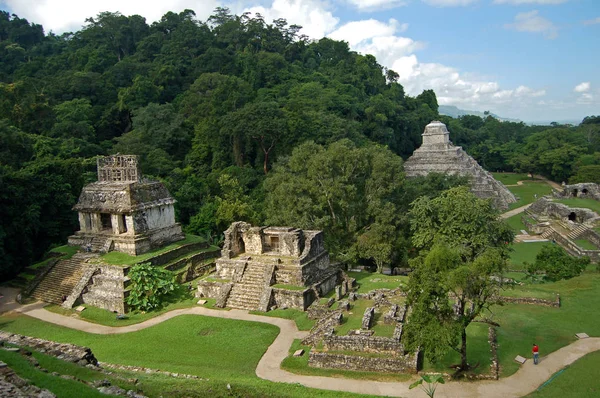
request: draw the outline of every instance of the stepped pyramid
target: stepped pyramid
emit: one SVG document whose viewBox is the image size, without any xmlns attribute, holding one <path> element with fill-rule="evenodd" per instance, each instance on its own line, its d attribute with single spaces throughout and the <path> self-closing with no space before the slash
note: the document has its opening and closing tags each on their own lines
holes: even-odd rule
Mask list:
<svg viewBox="0 0 600 398">
<path fill-rule="evenodd" d="M 460 147 L 454 146 L 449 139 L 449 133 L 445 124 L 438 121 L 433 121 L 427 125 L 423 134 L 423 143 L 404 164 L 407 177 L 424 176 L 433 172 L 471 177 L 471 190 L 477 197 L 485 199 L 491 198 L 495 207 L 501 210 L 507 210 L 510 203 L 516 202 L 515 196 L 500 182 L 494 179 L 490 173 L 482 168 L 479 164 Z"/>
</svg>

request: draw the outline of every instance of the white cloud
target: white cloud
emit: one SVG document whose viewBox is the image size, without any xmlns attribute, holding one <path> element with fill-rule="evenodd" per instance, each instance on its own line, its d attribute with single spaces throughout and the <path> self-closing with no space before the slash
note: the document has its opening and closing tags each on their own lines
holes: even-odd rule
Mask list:
<svg viewBox="0 0 600 398">
<path fill-rule="evenodd" d="M 339 22 L 339 18 L 335 17 L 328 9 L 327 4 L 319 0 L 274 0 L 269 8 L 258 6 L 245 9 L 245 11 L 253 13 L 259 13 L 264 17 L 266 22 L 270 23 L 273 19 L 285 18 L 290 25 L 295 24 L 303 27 L 300 33 L 316 39 L 322 38 L 328 33 L 332 31 Z"/>
<path fill-rule="evenodd" d="M 546 90 L 536 90 L 526 86 L 520 86 L 515 89 L 501 89 L 497 82 L 480 79 L 471 79 L 454 68 L 436 63 L 419 63 L 415 54 L 397 59 L 391 68 L 400 74 L 399 81 L 404 86 L 407 93 L 411 95 L 416 95 L 426 89 L 433 89 L 436 93 L 438 102 L 443 105 L 452 105 L 481 109 L 486 108 L 496 109 L 502 105 L 508 105 L 523 104 L 529 102 L 532 98 L 544 96 Z"/>
<path fill-rule="evenodd" d="M 429 5 L 440 7 L 446 7 L 465 6 L 476 2 L 479 0 L 421 0 L 425 3 Z"/>
<path fill-rule="evenodd" d="M 583 82 L 574 87 L 574 91 L 580 93 L 584 93 L 589 91 L 591 87 L 591 83 L 589 82 Z"/>
<path fill-rule="evenodd" d="M 583 24 L 587 26 L 589 25 L 600 24 L 600 17 L 597 17 L 597 18 L 589 20 L 583 21 Z"/>
<path fill-rule="evenodd" d="M 515 17 L 514 24 L 505 24 L 505 28 L 512 29 L 522 32 L 542 33 L 546 38 L 553 39 L 558 36 L 557 27 L 550 21 L 538 15 L 538 10 L 533 10 L 529 12 L 518 13 Z"/>
<path fill-rule="evenodd" d="M 394 8 L 407 5 L 408 4 L 407 0 L 346 0 L 360 10 L 366 11 L 386 9 Z"/>
<path fill-rule="evenodd" d="M 97 1 L 71 0 L 5 0 L 4 2 L 11 11 L 18 15 L 38 24 L 42 24 L 46 32 L 51 30 L 56 33 L 61 33 L 67 31 L 79 30 L 87 17 L 95 17 L 98 13 L 106 11 L 114 12 L 119 11 L 124 15 L 141 15 L 146 18 L 148 23 L 158 20 L 169 11 L 180 12 L 187 8 L 195 11 L 198 19 L 204 20 L 210 16 L 215 8 L 220 4 L 220 0 L 172 0 L 168 2 L 162 2 L 142 0 L 105 0 L 101 2 Z"/>
<path fill-rule="evenodd" d="M 510 4 L 514 5 L 531 4 L 548 5 L 552 5 L 561 4 L 566 2 L 570 0 L 494 0 L 493 3 L 496 4 Z"/>
</svg>

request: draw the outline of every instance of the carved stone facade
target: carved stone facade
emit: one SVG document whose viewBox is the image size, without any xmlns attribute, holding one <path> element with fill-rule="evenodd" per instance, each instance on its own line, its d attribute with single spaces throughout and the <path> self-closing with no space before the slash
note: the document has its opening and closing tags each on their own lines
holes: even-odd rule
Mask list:
<svg viewBox="0 0 600 398">
<path fill-rule="evenodd" d="M 80 195 L 78 202 L 73 209 L 79 213 L 80 230 L 69 238 L 69 244 L 79 246 L 87 250 L 105 252 L 113 250 L 124 252 L 133 255 L 139 255 L 152 249 L 184 238 L 180 225 L 175 222 L 174 200 L 161 182 L 142 179 L 137 162 L 137 157 L 132 155 L 115 155 L 99 158 L 97 162 L 98 181 L 85 186 Z"/>
<path fill-rule="evenodd" d="M 328 253 L 324 248 L 322 231 L 307 231 L 286 227 L 254 227 L 244 222 L 234 222 L 225 233 L 225 239 L 220 259 L 216 261 L 216 272 L 211 276 L 223 282 L 200 282 L 198 286 L 198 297 L 214 297 L 216 291 L 223 301 L 223 293 L 227 295 L 224 305 L 228 307 L 266 311 L 274 306 L 304 310 L 318 297 L 326 294 L 336 286 L 341 278 L 341 271 L 331 266 Z M 286 287 L 270 287 L 278 284 Z M 223 287 L 232 284 L 229 290 Z"/>
<path fill-rule="evenodd" d="M 460 147 L 454 146 L 449 139 L 449 133 L 445 124 L 438 121 L 434 121 L 427 125 L 423 134 L 423 143 L 404 164 L 407 177 L 425 176 L 430 173 L 434 172 L 455 175 L 468 176 L 471 180 L 471 190 L 478 198 L 491 199 L 495 207 L 503 210 L 508 209 L 509 204 L 516 202 L 515 196 L 500 182 L 494 179 L 490 173 L 482 168 L 479 164 Z"/>
</svg>

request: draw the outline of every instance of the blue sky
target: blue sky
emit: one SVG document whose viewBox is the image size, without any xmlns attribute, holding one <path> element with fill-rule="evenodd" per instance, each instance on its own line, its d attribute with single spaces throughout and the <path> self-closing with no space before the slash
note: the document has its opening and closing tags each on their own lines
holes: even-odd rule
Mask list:
<svg viewBox="0 0 600 398">
<path fill-rule="evenodd" d="M 424 89 L 434 89 L 440 103 L 478 111 L 488 110 L 505 117 L 517 118 L 525 121 L 580 120 L 585 116 L 600 113 L 600 0 L 246 0 L 242 1 L 188 0 L 155 1 L 151 0 L 106 0 L 97 2 L 77 0 L 0 0 L 0 9 L 8 10 L 57 33 L 81 28 L 86 18 L 103 11 L 119 11 L 125 15 L 140 14 L 152 23 L 167 11 L 195 10 L 199 20 L 205 20 L 216 6 L 227 6 L 237 13 L 248 11 L 261 13 L 267 21 L 281 17 L 305 27 L 303 32 L 315 40 L 324 36 L 347 41 L 355 51 L 374 54 L 381 64 L 398 72 L 408 94 L 417 95 Z"/>
</svg>

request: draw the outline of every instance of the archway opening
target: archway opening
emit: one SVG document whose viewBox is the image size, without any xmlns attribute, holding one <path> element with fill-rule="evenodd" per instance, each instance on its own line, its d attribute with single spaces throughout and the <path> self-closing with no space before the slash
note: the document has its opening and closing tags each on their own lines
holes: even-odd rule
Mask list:
<svg viewBox="0 0 600 398">
<path fill-rule="evenodd" d="M 569 220 L 574 222 L 577 221 L 577 217 L 575 212 L 571 212 L 568 217 L 568 221 Z"/>
<path fill-rule="evenodd" d="M 577 189 L 573 189 L 572 191 L 572 195 L 573 197 L 577 197 L 578 193 L 578 190 Z"/>
</svg>

